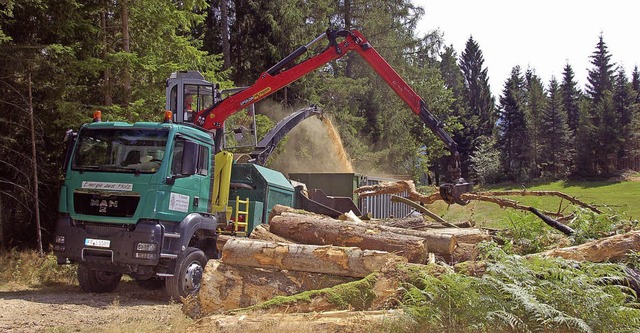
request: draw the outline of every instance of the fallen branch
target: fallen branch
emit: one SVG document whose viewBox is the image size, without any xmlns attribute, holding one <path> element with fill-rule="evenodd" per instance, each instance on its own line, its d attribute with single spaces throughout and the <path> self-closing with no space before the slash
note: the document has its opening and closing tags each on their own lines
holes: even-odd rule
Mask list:
<svg viewBox="0 0 640 333">
<path fill-rule="evenodd" d="M 513 196 L 517 195 L 526 196 L 554 196 L 562 198 L 578 206 L 589 209 L 596 213 L 603 213 L 599 209 L 591 205 L 585 203 L 573 197 L 561 192 L 557 191 L 547 191 L 511 190 L 506 191 L 498 191 L 478 192 L 475 194 L 486 196 Z"/>
<path fill-rule="evenodd" d="M 590 209 L 595 212 L 599 212 L 599 210 L 563 193 L 554 191 L 503 191 L 499 192 L 491 192 L 465 193 L 460 196 L 462 200 L 471 200 L 488 202 L 496 204 L 503 208 L 509 208 L 532 212 L 532 208 L 536 211 L 536 215 L 546 221 L 549 220 L 556 221 L 568 218 L 563 213 L 538 210 L 530 206 L 520 204 L 518 201 L 504 198 L 498 198 L 497 195 L 514 195 L 518 194 L 525 195 L 551 195 L 558 196 L 571 202 Z M 353 192 L 362 196 L 371 196 L 381 194 L 395 194 L 407 191 L 408 197 L 415 201 L 427 204 L 431 204 L 442 199 L 438 192 L 430 195 L 423 195 L 416 191 L 413 181 L 407 180 L 388 183 L 384 183 L 360 187 Z M 548 216 L 557 217 L 557 220 L 549 219 Z M 542 218 L 541 215 L 547 219 Z"/>
</svg>

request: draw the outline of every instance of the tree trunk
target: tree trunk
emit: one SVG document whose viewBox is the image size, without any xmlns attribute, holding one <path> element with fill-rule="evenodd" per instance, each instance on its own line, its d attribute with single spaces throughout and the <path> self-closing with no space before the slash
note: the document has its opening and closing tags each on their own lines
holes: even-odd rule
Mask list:
<svg viewBox="0 0 640 333">
<path fill-rule="evenodd" d="M 129 53 L 130 51 L 130 40 L 128 24 L 128 0 L 123 0 L 121 4 L 121 10 L 122 28 L 123 50 L 124 52 Z M 123 95 L 123 102 L 125 106 L 128 106 L 131 87 L 130 69 L 128 63 L 125 63 L 123 70 L 123 86 L 124 90 Z"/>
<path fill-rule="evenodd" d="M 387 252 L 348 247 L 326 246 L 299 244 L 288 244 L 267 242 L 258 240 L 238 239 L 231 239 L 224 245 L 222 253 L 222 263 L 238 266 L 246 266 L 260 268 L 310 272 L 352 277 L 364 277 L 389 265 L 408 261 L 404 258 Z"/>
<path fill-rule="evenodd" d="M 103 45 L 102 56 L 102 60 L 106 61 L 110 48 L 107 37 L 108 35 L 108 19 L 109 1 L 105 0 L 104 3 L 104 8 L 101 14 L 102 41 Z M 104 104 L 108 106 L 112 105 L 111 80 L 111 71 L 110 66 L 106 66 L 103 72 L 103 79 L 102 86 L 103 98 Z"/>
<path fill-rule="evenodd" d="M 38 168 L 37 159 L 37 154 L 35 133 L 33 101 L 32 88 L 31 71 L 29 68 L 28 79 L 28 104 L 30 123 L 30 127 L 32 155 L 32 165 L 34 184 L 33 192 L 34 198 L 34 206 L 36 227 L 36 231 L 38 247 L 38 252 L 40 257 L 44 257 L 43 247 L 39 206 Z"/>
<path fill-rule="evenodd" d="M 227 0 L 221 0 L 220 8 L 221 10 L 221 27 L 222 31 L 221 34 L 223 57 L 223 70 L 229 69 L 231 66 L 231 62 L 229 33 L 228 16 L 228 4 Z"/>
<path fill-rule="evenodd" d="M 229 265 L 216 260 L 210 260 L 207 265 L 203 276 L 201 288 L 198 295 L 199 309 L 199 315 L 205 315 L 217 312 L 251 306 L 271 299 L 277 296 L 293 295 L 303 291 L 321 289 L 352 281 L 352 278 L 323 274 L 292 271 L 268 270 L 250 267 Z"/>
<path fill-rule="evenodd" d="M 640 229 L 623 234 L 599 239 L 579 245 L 565 248 L 555 249 L 531 255 L 533 256 L 560 257 L 566 259 L 580 261 L 598 262 L 615 261 L 623 258 L 632 251 L 640 252 Z"/>
<path fill-rule="evenodd" d="M 403 235 L 385 231 L 364 223 L 356 223 L 296 214 L 287 213 L 286 215 L 274 216 L 270 223 L 270 229 L 272 233 L 299 243 L 318 245 L 353 246 L 368 250 L 379 250 L 397 254 L 406 258 L 412 263 L 425 263 L 427 256 L 427 247 L 426 240 L 413 236 Z"/>
</svg>

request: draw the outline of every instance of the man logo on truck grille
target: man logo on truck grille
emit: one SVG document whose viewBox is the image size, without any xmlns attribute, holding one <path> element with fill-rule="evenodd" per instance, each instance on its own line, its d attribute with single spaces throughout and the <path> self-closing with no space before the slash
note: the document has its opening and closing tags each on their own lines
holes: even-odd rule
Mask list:
<svg viewBox="0 0 640 333">
<path fill-rule="evenodd" d="M 109 208 L 117 208 L 118 206 L 118 201 L 116 200 L 107 200 L 91 199 L 90 204 L 90 206 L 95 207 L 99 207 L 99 212 L 102 213 L 106 213 L 108 207 Z"/>
</svg>

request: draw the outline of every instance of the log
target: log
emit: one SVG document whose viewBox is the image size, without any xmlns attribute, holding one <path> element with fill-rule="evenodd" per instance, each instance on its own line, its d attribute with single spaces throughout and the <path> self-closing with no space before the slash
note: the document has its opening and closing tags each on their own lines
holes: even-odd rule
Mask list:
<svg viewBox="0 0 640 333">
<path fill-rule="evenodd" d="M 361 222 L 330 220 L 332 221 L 345 223 L 349 226 L 359 228 L 360 232 L 366 232 L 370 234 L 385 232 L 395 233 L 401 235 L 418 237 L 426 240 L 426 251 L 434 253 L 438 255 L 445 256 L 453 253 L 457 242 L 461 242 L 475 244 L 485 240 L 490 240 L 491 236 L 486 231 L 475 228 L 468 228 L 464 229 L 458 228 L 445 228 L 422 230 L 414 230 L 373 224 L 368 222 Z M 301 215 L 295 213 L 285 212 L 280 217 L 291 219 L 298 219 L 301 221 L 307 221 L 314 218 L 309 216 Z M 304 238 L 296 241 L 297 242 L 311 244 Z M 331 219 L 321 218 L 316 221 L 326 221 Z M 342 246 L 362 246 L 356 245 L 348 245 L 336 244 Z M 387 251 L 386 249 L 378 249 L 380 250 Z"/>
<path fill-rule="evenodd" d="M 240 239 L 231 239 L 225 245 L 222 252 L 222 262 L 232 265 L 271 269 L 276 269 L 311 272 L 352 277 L 364 277 L 389 265 L 396 263 L 406 263 L 408 259 L 387 252 L 372 250 L 363 250 L 359 248 L 351 247 L 323 246 L 315 245 L 278 243 Z"/>
<path fill-rule="evenodd" d="M 379 250 L 397 254 L 406 258 L 412 263 L 425 263 L 427 256 L 427 241 L 421 238 L 389 232 L 365 223 L 346 222 L 338 220 L 287 213 L 273 218 L 270 224 L 270 231 L 295 242 L 314 245 L 321 245 L 352 246 L 367 250 Z"/>
<path fill-rule="evenodd" d="M 268 241 L 272 242 L 287 243 L 292 243 L 292 242 L 284 238 L 270 232 L 270 228 L 268 224 L 261 224 L 254 228 L 249 237 L 251 239 L 256 239 Z"/>
<path fill-rule="evenodd" d="M 353 278 L 325 274 L 291 271 L 269 270 L 250 267 L 229 265 L 217 260 L 210 260 L 207 264 L 203 275 L 201 288 L 198 294 L 198 310 L 191 312 L 201 316 L 228 310 L 247 307 L 269 300 L 276 296 L 284 296 L 296 294 L 308 290 L 313 290 L 327 288 L 340 284 L 353 281 Z"/>
<path fill-rule="evenodd" d="M 580 261 L 601 262 L 614 261 L 622 259 L 632 251 L 636 252 L 640 251 L 640 230 L 636 230 L 627 233 L 599 239 L 575 246 L 551 250 L 531 255 L 529 256 L 559 257 L 572 260 Z"/>
</svg>

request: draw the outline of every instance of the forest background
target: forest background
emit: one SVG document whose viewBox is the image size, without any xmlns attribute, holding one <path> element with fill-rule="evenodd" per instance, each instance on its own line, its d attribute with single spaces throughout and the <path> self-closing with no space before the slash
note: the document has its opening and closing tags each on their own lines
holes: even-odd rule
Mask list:
<svg viewBox="0 0 640 333">
<path fill-rule="evenodd" d="M 0 205 L 1 244 L 7 247 L 36 247 L 37 220 L 46 245 L 54 231 L 64 152 L 63 138 L 67 129 L 78 129 L 99 108 L 105 121 L 160 121 L 164 107 L 164 82 L 173 71 L 198 69 L 209 80 L 226 87 L 251 85 L 263 71 L 328 29 L 360 29 L 378 51 L 420 95 L 460 146 L 463 176 L 477 183 L 520 182 L 574 178 L 588 179 L 608 177 L 625 170 L 640 170 L 640 73 L 636 67 L 630 74 L 614 63 L 603 36 L 595 36 L 586 86 L 579 88 L 570 62 L 565 64 L 562 76 L 544 83 L 535 73 L 535 63 L 525 70 L 516 65 L 505 80 L 499 96 L 492 95 L 489 85 L 489 69 L 485 65 L 480 45 L 471 36 L 462 51 L 449 47 L 440 30 L 416 36 L 416 26 L 425 11 L 408 0 L 357 2 L 350 0 L 285 1 L 261 0 L 195 0 L 177 1 L 155 0 L 1 0 L 0 5 Z M 356 54 L 346 56 L 297 81 L 257 107 L 264 129 L 275 122 L 265 116 L 274 105 L 286 111 L 310 104 L 318 105 L 337 123 L 344 145 L 358 173 L 409 175 L 417 181 L 438 181 L 445 175 L 448 163 L 444 146 Z M 315 158 L 310 150 L 301 150 L 294 158 L 304 159 Z"/>
</svg>

